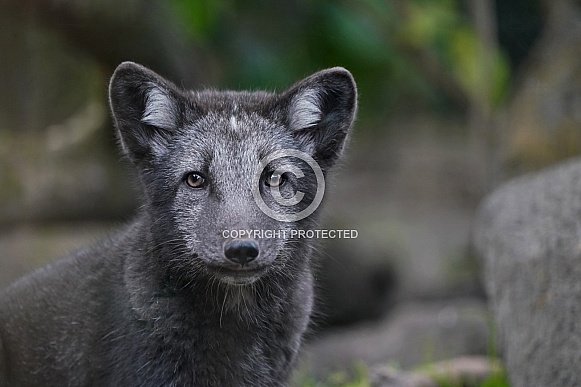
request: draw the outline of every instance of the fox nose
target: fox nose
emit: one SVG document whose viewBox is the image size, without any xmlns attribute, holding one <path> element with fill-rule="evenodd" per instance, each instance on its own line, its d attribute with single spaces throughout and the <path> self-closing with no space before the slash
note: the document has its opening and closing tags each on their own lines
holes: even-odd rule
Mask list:
<svg viewBox="0 0 581 387">
<path fill-rule="evenodd" d="M 236 239 L 228 242 L 225 246 L 224 251 L 227 258 L 231 261 L 238 264 L 243 265 L 254 260 L 259 254 L 259 249 L 258 245 L 255 241 L 249 240 L 240 240 Z"/>
</svg>

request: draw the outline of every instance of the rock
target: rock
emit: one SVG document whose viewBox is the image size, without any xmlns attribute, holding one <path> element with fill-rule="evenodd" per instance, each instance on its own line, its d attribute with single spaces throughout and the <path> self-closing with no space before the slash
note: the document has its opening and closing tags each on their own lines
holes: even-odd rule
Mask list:
<svg viewBox="0 0 581 387">
<path fill-rule="evenodd" d="M 373 387 L 438 387 L 438 383 L 426 375 L 418 373 L 399 371 L 395 367 L 387 366 L 379 366 L 370 370 L 369 375 L 369 384 Z"/>
<path fill-rule="evenodd" d="M 507 370 L 512 386 L 581 386 L 581 159 L 573 159 L 563 164 L 533 175 L 528 175 L 508 183 L 492 194 L 481 207 L 474 228 L 474 244 L 484 263 L 484 274 L 486 287 L 498 329 L 499 344 L 504 356 Z"/>
<path fill-rule="evenodd" d="M 447 360 L 431 364 L 415 371 L 402 371 L 390 366 L 383 365 L 374 367 L 370 370 L 369 375 L 370 385 L 373 387 L 437 387 L 443 385 L 466 386 L 479 386 L 488 379 L 497 375 L 502 375 L 502 369 L 498 360 L 487 357 L 479 356 L 467 356 Z"/>
<path fill-rule="evenodd" d="M 466 299 L 458 301 L 410 303 L 398 306 L 385 318 L 376 323 L 328 332 L 306 345 L 303 367 L 306 373 L 322 378 L 336 370 L 350 370 L 357 364 L 362 362 L 367 365 L 395 363 L 402 367 L 410 367 L 452 357 L 468 355 L 487 355 L 488 331 L 488 315 L 485 304 L 480 301 Z"/>
</svg>

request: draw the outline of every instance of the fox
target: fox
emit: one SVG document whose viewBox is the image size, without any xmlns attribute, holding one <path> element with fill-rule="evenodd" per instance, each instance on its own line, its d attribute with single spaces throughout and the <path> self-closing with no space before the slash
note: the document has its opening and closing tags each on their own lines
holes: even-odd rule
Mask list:
<svg viewBox="0 0 581 387">
<path fill-rule="evenodd" d="M 294 236 L 290 231 L 316 228 L 320 217 L 320 208 L 296 217 L 317 198 L 317 190 L 344 153 L 357 112 L 357 88 L 351 72 L 339 66 L 316 72 L 280 92 L 183 89 L 148 68 L 132 62 L 122 62 L 113 73 L 109 85 L 109 103 L 120 149 L 133 171 L 140 202 L 133 219 L 107 237 L 35 271 L 8 286 L 0 295 L 0 386 L 285 386 L 290 382 L 302 342 L 313 314 L 316 258 L 314 240 Z M 241 230 L 271 230 L 272 238 L 260 238 Z M 257 200 L 276 215 L 263 211 Z"/>
</svg>

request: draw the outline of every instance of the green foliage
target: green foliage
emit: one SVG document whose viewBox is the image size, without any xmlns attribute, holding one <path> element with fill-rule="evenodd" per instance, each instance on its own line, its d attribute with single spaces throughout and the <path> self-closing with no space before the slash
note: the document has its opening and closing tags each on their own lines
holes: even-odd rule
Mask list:
<svg viewBox="0 0 581 387">
<path fill-rule="evenodd" d="M 459 2 L 452 0 L 438 0 L 436 1 L 413 1 L 408 3 L 407 12 L 407 23 L 400 29 L 400 35 L 403 42 L 416 49 L 432 53 L 438 61 L 448 67 L 451 75 L 467 95 L 475 99 L 483 99 L 483 102 L 493 106 L 498 106 L 503 100 L 509 81 L 509 66 L 505 55 L 498 51 L 487 52 L 483 44 L 479 39 L 469 19 L 460 12 Z"/>
<path fill-rule="evenodd" d="M 474 383 L 470 383 L 465 380 L 459 381 L 444 377 L 440 377 L 436 378 L 436 382 L 439 387 L 463 387 L 467 385 L 475 387 L 508 387 L 510 386 L 505 372 L 502 370 L 497 371 L 478 384 Z"/>
<path fill-rule="evenodd" d="M 445 46 L 451 32 L 455 30 L 460 23 L 461 19 L 454 1 L 445 0 L 447 1 L 415 1 L 408 3 L 406 9 L 407 17 L 400 29 L 400 38 L 412 46 L 418 48 L 433 46 L 441 49 Z"/>
<path fill-rule="evenodd" d="M 186 29 L 195 41 L 202 42 L 212 37 L 215 32 L 216 27 L 222 14 L 231 8 L 230 2 L 223 0 L 218 1 L 210 0 L 171 0 L 170 5 L 178 19 L 182 21 Z"/>
<path fill-rule="evenodd" d="M 473 30 L 465 27 L 457 30 L 451 38 L 449 57 L 455 68 L 455 76 L 459 83 L 466 92 L 474 98 L 480 98 L 479 93 L 484 90 L 488 91 L 483 97 L 491 106 L 497 106 L 503 101 L 509 77 L 509 70 L 508 63 L 504 56 L 499 52 L 487 53 L 479 42 L 477 37 Z"/>
<path fill-rule="evenodd" d="M 485 56 L 470 20 L 464 13 L 457 0 L 397 0 L 388 2 L 381 0 L 341 1 L 327 0 L 297 0 L 286 2 L 272 2 L 261 0 L 244 2 L 201 0 L 170 0 L 176 18 L 186 25 L 192 39 L 208 48 L 215 60 L 217 74 L 225 87 L 282 88 L 294 80 L 321 68 L 339 65 L 349 68 L 356 78 L 360 89 L 361 115 L 363 119 L 377 117 L 383 118 L 402 106 L 426 105 L 436 107 L 451 106 L 442 89 L 442 82 L 454 82 L 467 96 L 481 99 L 493 106 L 500 103 L 507 87 L 509 76 L 507 63 L 502 54 L 494 51 L 490 60 Z M 424 63 L 426 58 L 433 59 L 440 74 L 427 74 L 435 71 Z M 483 98 L 479 93 L 483 90 L 489 90 Z M 443 77 L 444 81 L 439 82 L 433 77 Z"/>
<path fill-rule="evenodd" d="M 353 368 L 355 371 L 351 377 L 347 372 L 337 371 L 331 374 L 324 381 L 318 381 L 306 375 L 299 378 L 297 385 L 300 387 L 367 387 L 371 385 L 368 376 L 368 371 L 364 365 L 359 365 Z M 468 385 L 475 387 L 510 387 L 508 379 L 504 370 L 499 370 L 488 377 L 483 381 L 477 384 L 469 382 L 465 380 L 459 381 L 452 379 L 448 377 L 435 375 L 433 378 L 439 387 L 460 387 Z M 423 373 L 430 375 L 429 368 L 424 368 Z"/>
<path fill-rule="evenodd" d="M 506 373 L 502 370 L 496 373 L 495 373 L 485 380 L 479 387 L 510 387 L 510 386 Z"/>
</svg>

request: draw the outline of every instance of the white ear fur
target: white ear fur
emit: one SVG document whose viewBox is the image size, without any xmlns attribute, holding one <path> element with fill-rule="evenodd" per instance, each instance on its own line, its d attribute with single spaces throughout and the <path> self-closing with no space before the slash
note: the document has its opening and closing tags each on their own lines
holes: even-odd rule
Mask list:
<svg viewBox="0 0 581 387">
<path fill-rule="evenodd" d="M 169 95 L 156 84 L 150 83 L 150 87 L 147 92 L 145 108 L 141 121 L 145 124 L 168 130 L 176 128 L 176 105 Z"/>
<path fill-rule="evenodd" d="M 319 93 L 315 88 L 308 88 L 296 94 L 291 103 L 290 112 L 290 128 L 293 130 L 298 130 L 310 127 L 318 124 L 321 119 L 322 112 L 321 111 L 321 103 Z"/>
</svg>

